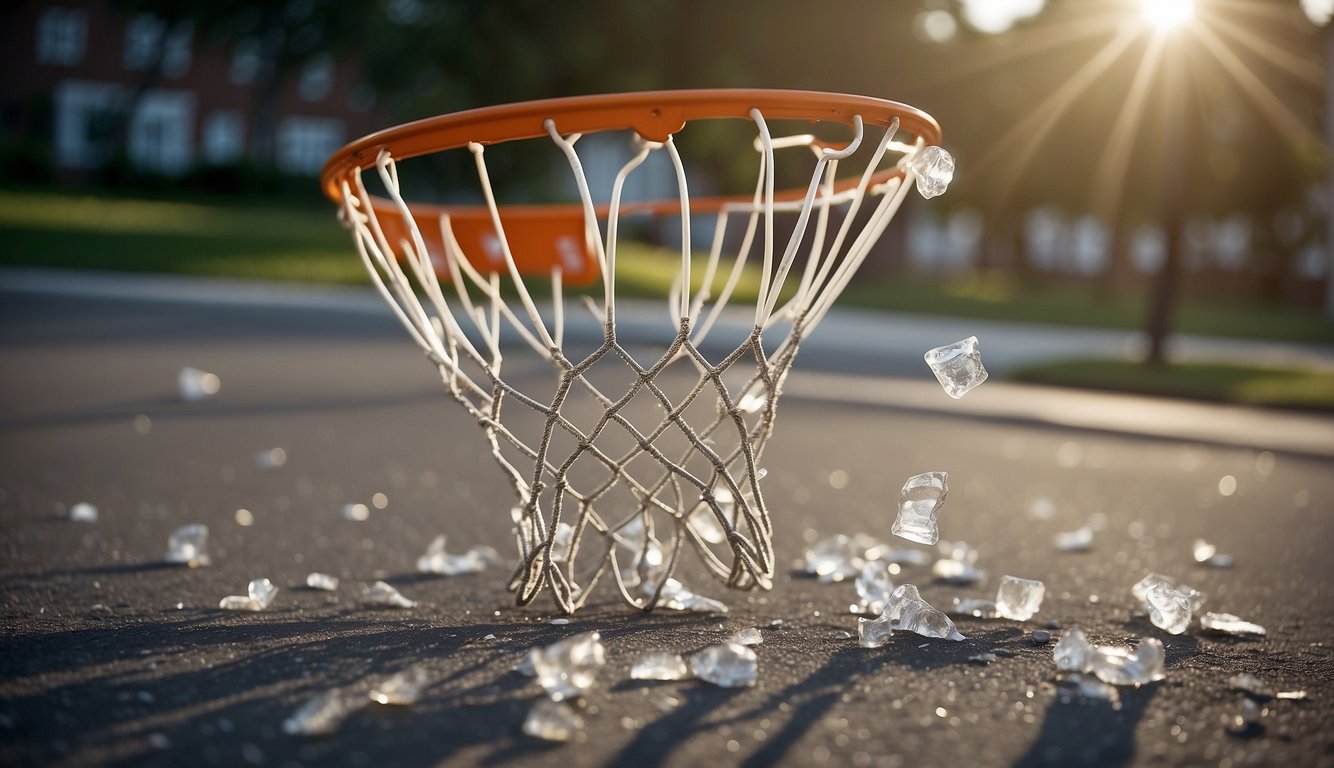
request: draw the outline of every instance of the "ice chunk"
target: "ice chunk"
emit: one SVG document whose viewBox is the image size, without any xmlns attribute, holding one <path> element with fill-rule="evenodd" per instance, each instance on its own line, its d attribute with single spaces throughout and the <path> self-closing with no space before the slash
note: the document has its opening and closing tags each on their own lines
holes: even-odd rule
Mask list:
<svg viewBox="0 0 1334 768">
<path fill-rule="evenodd" d="M 727 613 L 728 607 L 722 602 L 693 593 L 675 578 L 668 578 L 663 584 L 656 607 L 666 610 L 711 613 Z M 655 586 L 646 581 L 641 585 L 645 597 L 651 598 L 656 590 Z"/>
<path fill-rule="evenodd" d="M 1172 634 L 1181 634 L 1187 629 L 1192 617 L 1191 601 L 1189 595 L 1166 583 L 1160 583 L 1153 586 L 1146 595 L 1150 619 L 1154 625 Z"/>
<path fill-rule="evenodd" d="M 1272 697 L 1274 693 L 1274 688 L 1258 677 L 1250 673 L 1239 673 L 1230 677 L 1228 681 L 1229 688 L 1242 691 L 1252 695 L 1263 697 Z"/>
<path fill-rule="evenodd" d="M 350 521 L 361 522 L 367 521 L 370 515 L 368 506 L 362 503 L 353 503 L 344 505 L 341 509 L 341 514 L 343 518 Z"/>
<path fill-rule="evenodd" d="M 582 719 L 567 703 L 545 699 L 541 699 L 533 703 L 523 725 L 523 731 L 526 735 L 552 742 L 567 742 L 584 727 Z"/>
<path fill-rule="evenodd" d="M 1196 539 L 1193 546 L 1193 554 L 1196 562 L 1213 567 L 1222 568 L 1230 568 L 1234 563 L 1234 559 L 1231 555 L 1219 553 L 1216 546 L 1202 539 Z"/>
<path fill-rule="evenodd" d="M 690 673 L 683 658 L 680 654 L 669 652 L 650 652 L 639 657 L 632 666 L 630 673 L 632 679 L 639 680 L 659 680 L 664 681 L 687 679 Z"/>
<path fill-rule="evenodd" d="M 1020 621 L 1027 620 L 1039 611 L 1045 592 L 1045 586 L 1043 582 L 1036 580 L 1023 579 L 1007 575 L 1002 578 L 998 589 L 996 601 L 998 613 L 1004 618 Z"/>
<path fill-rule="evenodd" d="M 190 524 L 176 529 L 169 537 L 165 559 L 169 563 L 187 565 L 192 568 L 210 565 L 211 561 L 207 551 L 208 529 L 204 524 Z"/>
<path fill-rule="evenodd" d="M 314 697 L 307 701 L 282 723 L 282 729 L 287 735 L 302 736 L 322 736 L 334 733 L 346 717 L 355 709 L 345 697 L 337 690 L 332 690 Z"/>
<path fill-rule="evenodd" d="M 533 649 L 530 654 L 534 671 L 539 683 L 552 700 L 558 701 L 580 697 L 593 687 L 599 670 L 605 665 L 605 651 L 598 632 L 587 632 L 572 636 L 542 648 Z"/>
<path fill-rule="evenodd" d="M 185 367 L 180 370 L 178 376 L 178 390 L 181 398 L 186 401 L 195 401 L 202 400 L 217 394 L 220 390 L 220 378 L 214 374 L 191 367 Z"/>
<path fill-rule="evenodd" d="M 306 584 L 308 588 L 325 591 L 336 591 L 339 585 L 339 579 L 331 575 L 317 572 L 311 572 L 306 579 Z"/>
<path fill-rule="evenodd" d="M 956 599 L 951 612 L 957 615 L 963 615 L 986 619 L 992 619 L 1000 617 L 996 602 L 992 600 L 975 598 Z"/>
<path fill-rule="evenodd" d="M 74 522 L 93 523 L 97 522 L 98 518 L 98 511 L 97 507 L 87 502 L 80 502 L 73 505 L 69 510 L 69 519 Z"/>
<path fill-rule="evenodd" d="M 945 193 L 954 175 L 955 163 L 950 153 L 938 146 L 933 145 L 924 148 L 911 162 L 911 170 L 915 176 L 917 189 L 924 199 L 930 199 Z"/>
<path fill-rule="evenodd" d="M 1053 539 L 1054 546 L 1060 551 L 1071 552 L 1084 552 L 1092 549 L 1094 538 L 1094 529 L 1086 525 L 1073 531 L 1056 533 Z"/>
<path fill-rule="evenodd" d="M 923 544 L 936 544 L 939 535 L 937 521 L 938 512 L 948 492 L 948 477 L 946 472 L 937 471 L 919 474 L 909 478 L 902 488 L 898 514 L 891 531 L 894 535 Z"/>
<path fill-rule="evenodd" d="M 870 619 L 858 617 L 858 632 L 859 646 L 867 648 L 874 648 L 882 646 L 893 634 L 891 622 L 880 618 Z"/>
<path fill-rule="evenodd" d="M 978 339 L 974 335 L 960 341 L 930 350 L 923 356 L 948 396 L 959 399 L 986 380 L 989 375 L 982 363 Z"/>
<path fill-rule="evenodd" d="M 280 447 L 276 447 L 259 451 L 255 456 L 255 463 L 257 468 L 270 470 L 280 468 L 286 464 L 287 456 L 286 450 Z"/>
<path fill-rule="evenodd" d="M 451 554 L 446 551 L 446 536 L 438 535 L 429 545 L 424 555 L 418 558 L 417 566 L 418 572 L 449 576 L 460 575 L 484 570 L 489 564 L 500 564 L 500 556 L 493 548 L 485 546 L 476 546 L 461 554 Z"/>
<path fill-rule="evenodd" d="M 1140 685 L 1162 679 L 1165 656 L 1164 648 L 1161 642 L 1154 638 L 1144 638 L 1133 652 L 1126 648 L 1111 646 L 1098 646 L 1092 656 L 1091 669 L 1102 680 L 1114 685 Z"/>
<path fill-rule="evenodd" d="M 1095 649 L 1079 627 L 1072 627 L 1064 633 L 1053 648 L 1053 658 L 1058 669 L 1065 671 L 1086 672 L 1091 669 Z"/>
<path fill-rule="evenodd" d="M 806 572 L 817 576 L 821 583 L 839 582 L 856 576 L 860 573 L 863 563 L 862 553 L 858 551 L 849 537 L 843 534 L 836 534 L 817 543 L 808 548 L 805 554 Z"/>
<path fill-rule="evenodd" d="M 859 612 L 878 616 L 883 610 L 894 588 L 886 562 L 878 560 L 871 560 L 866 562 L 855 582 L 855 587 L 859 600 Z"/>
<path fill-rule="evenodd" d="M 1175 582 L 1170 578 L 1160 574 L 1151 572 L 1130 588 L 1133 595 L 1140 603 L 1147 604 L 1147 597 L 1149 590 L 1158 584 L 1166 584 L 1171 585 Z"/>
<path fill-rule="evenodd" d="M 417 702 L 422 692 L 430 683 L 430 678 L 426 669 L 419 665 L 413 665 L 384 680 L 369 692 L 369 699 L 383 705 L 409 706 Z"/>
<path fill-rule="evenodd" d="M 367 603 L 381 606 L 403 608 L 412 608 L 416 606 L 416 602 L 407 598 L 391 585 L 383 581 L 377 581 L 364 589 L 364 598 Z"/>
<path fill-rule="evenodd" d="M 758 674 L 758 665 L 756 653 L 749 647 L 731 642 L 708 646 L 689 658 L 689 668 L 696 677 L 720 687 L 747 687 L 755 684 Z"/>
<path fill-rule="evenodd" d="M 258 611 L 265 610 L 279 590 L 268 578 L 254 579 L 248 584 L 248 594 L 244 596 L 236 595 L 224 597 L 220 602 L 220 608 L 227 610 L 239 610 Z"/>
<path fill-rule="evenodd" d="M 914 585 L 904 584 L 893 591 L 881 616 L 873 620 L 859 620 L 859 633 L 864 647 L 875 647 L 883 642 L 889 635 L 888 629 L 912 632 L 925 637 L 953 640 L 964 640 L 963 636 L 948 617 L 921 598 L 918 590 Z M 877 641 L 874 645 L 868 645 L 867 638 Z"/>
<path fill-rule="evenodd" d="M 1231 634 L 1265 635 L 1267 630 L 1262 626 L 1245 620 L 1233 614 L 1223 613 L 1206 612 L 1201 618 L 1200 623 L 1202 629 Z"/>
<path fill-rule="evenodd" d="M 760 629 L 753 627 L 749 627 L 739 631 L 730 638 L 729 642 L 736 643 L 741 645 L 750 646 L 758 645 L 763 643 L 763 636 Z"/>
</svg>

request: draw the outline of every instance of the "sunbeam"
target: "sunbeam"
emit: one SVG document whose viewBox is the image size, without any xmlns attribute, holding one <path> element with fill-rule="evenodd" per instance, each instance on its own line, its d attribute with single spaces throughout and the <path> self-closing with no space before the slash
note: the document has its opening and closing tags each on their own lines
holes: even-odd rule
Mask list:
<svg viewBox="0 0 1334 768">
<path fill-rule="evenodd" d="M 1150 41 L 1148 49 L 1139 64 L 1123 105 L 1114 124 L 1094 178 L 1093 210 L 1110 218 L 1116 213 L 1114 209 L 1119 206 L 1125 175 L 1129 167 L 1127 160 L 1132 143 L 1144 112 L 1144 105 L 1165 50 L 1166 37 L 1156 34 Z"/>
<path fill-rule="evenodd" d="M 1319 62 L 1303 58 L 1277 45 L 1232 21 L 1214 16 L 1208 19 L 1208 24 L 1249 49 L 1269 62 L 1297 78 L 1315 87 L 1322 87 L 1324 78 L 1323 69 Z"/>
</svg>

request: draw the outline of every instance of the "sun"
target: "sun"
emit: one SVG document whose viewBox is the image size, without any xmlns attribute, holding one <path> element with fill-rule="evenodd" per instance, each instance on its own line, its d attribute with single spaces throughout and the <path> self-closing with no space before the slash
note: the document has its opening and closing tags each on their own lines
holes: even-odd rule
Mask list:
<svg viewBox="0 0 1334 768">
<path fill-rule="evenodd" d="M 1158 30 L 1165 31 L 1175 28 L 1189 21 L 1194 16 L 1194 0 L 1141 0 L 1141 7 L 1145 20 Z"/>
</svg>

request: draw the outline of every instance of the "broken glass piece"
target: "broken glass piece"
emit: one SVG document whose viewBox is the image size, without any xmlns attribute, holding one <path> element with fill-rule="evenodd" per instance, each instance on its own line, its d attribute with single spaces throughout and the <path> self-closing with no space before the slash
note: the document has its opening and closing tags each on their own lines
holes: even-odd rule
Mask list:
<svg viewBox="0 0 1334 768">
<path fill-rule="evenodd" d="M 87 502 L 80 502 L 73 505 L 69 510 L 69 519 L 74 522 L 95 523 L 98 519 L 98 511 L 97 507 Z"/>
<path fill-rule="evenodd" d="M 207 551 L 208 529 L 204 524 L 190 524 L 177 529 L 169 536 L 167 552 L 165 558 L 166 562 L 176 564 L 185 564 L 192 568 L 210 565 L 211 561 Z"/>
<path fill-rule="evenodd" d="M 882 646 L 893 635 L 891 622 L 880 618 L 872 619 L 858 617 L 858 635 L 860 647 L 873 648 Z"/>
<path fill-rule="evenodd" d="M 736 643 L 741 645 L 750 646 L 758 645 L 763 643 L 763 636 L 760 629 L 753 627 L 749 627 L 739 631 L 730 638 L 729 642 Z"/>
<path fill-rule="evenodd" d="M 876 647 L 872 645 L 866 646 L 866 638 L 879 639 L 880 644 L 889 636 L 888 629 L 913 632 L 925 637 L 953 640 L 957 641 L 965 639 L 948 617 L 921 598 L 918 590 L 914 585 L 904 584 L 893 591 L 881 616 L 873 620 L 859 620 L 859 631 L 865 647 Z"/>
<path fill-rule="evenodd" d="M 663 584 L 656 607 L 666 610 L 711 613 L 728 613 L 728 607 L 720 601 L 695 594 L 674 578 L 668 578 Z M 651 599 L 655 591 L 655 586 L 646 581 L 642 585 L 644 596 Z"/>
<path fill-rule="evenodd" d="M 947 472 L 926 472 L 909 478 L 902 487 L 898 514 L 891 530 L 894 535 L 923 544 L 936 544 L 939 534 L 937 522 L 938 512 L 948 492 Z"/>
<path fill-rule="evenodd" d="M 806 551 L 805 560 L 807 573 L 817 575 L 821 583 L 839 582 L 859 575 L 862 565 L 862 558 L 849 537 L 843 534 L 836 534 L 813 545 Z"/>
<path fill-rule="evenodd" d="M 500 556 L 493 548 L 485 546 L 476 546 L 461 554 L 451 554 L 445 551 L 446 539 L 445 535 L 438 535 L 428 546 L 425 554 L 418 559 L 417 568 L 419 572 L 448 576 L 453 576 L 482 571 L 490 564 L 500 564 Z"/>
<path fill-rule="evenodd" d="M 1219 553 L 1216 546 L 1202 539 L 1198 539 L 1194 541 L 1193 550 L 1194 559 L 1199 563 L 1213 567 L 1222 568 L 1230 568 L 1234 563 L 1234 559 L 1231 555 Z"/>
<path fill-rule="evenodd" d="M 355 503 L 351 504 L 345 504 L 341 509 L 341 514 L 343 518 L 350 521 L 363 522 L 369 520 L 369 507 L 361 503 Z"/>
<path fill-rule="evenodd" d="M 855 588 L 859 598 L 859 612 L 877 616 L 882 612 L 894 588 L 886 562 L 878 560 L 871 560 L 866 562 L 855 581 Z"/>
<path fill-rule="evenodd" d="M 1097 646 L 1092 658 L 1091 669 L 1103 681 L 1116 685 L 1140 685 L 1162 679 L 1165 656 L 1164 648 L 1161 642 L 1154 638 L 1144 638 L 1133 652 L 1123 647 L 1107 646 Z"/>
<path fill-rule="evenodd" d="M 582 718 L 566 703 L 541 698 L 533 704 L 523 724 L 523 731 L 526 735 L 552 742 L 567 742 L 584 727 Z"/>
<path fill-rule="evenodd" d="M 413 665 L 384 680 L 369 692 L 369 699 L 383 705 L 409 706 L 417 702 L 423 689 L 429 685 L 430 681 L 427 670 L 419 665 Z"/>
<path fill-rule="evenodd" d="M 308 588 L 325 591 L 333 591 L 337 590 L 339 583 L 339 579 L 331 575 L 317 572 L 311 572 L 306 579 L 306 584 Z"/>
<path fill-rule="evenodd" d="M 533 668 L 539 683 L 553 701 L 558 701 L 580 697 L 593 686 L 599 669 L 605 665 L 605 651 L 598 632 L 587 632 L 572 636 L 547 646 L 530 651 Z"/>
<path fill-rule="evenodd" d="M 1115 704 L 1119 701 L 1119 693 L 1115 687 L 1092 676 L 1077 673 L 1068 680 L 1075 685 L 1077 694 L 1082 698 L 1091 700 L 1104 701 Z"/>
<path fill-rule="evenodd" d="M 1130 588 L 1132 593 L 1139 603 L 1147 603 L 1147 596 L 1150 589 L 1160 583 L 1171 585 L 1175 582 L 1170 578 L 1156 573 L 1150 573 Z"/>
<path fill-rule="evenodd" d="M 630 673 L 632 679 L 639 680 L 657 680 L 662 681 L 681 680 L 687 678 L 690 674 L 685 662 L 680 654 L 668 652 L 650 652 L 639 657 L 632 666 Z"/>
<path fill-rule="evenodd" d="M 758 673 L 757 656 L 751 648 L 731 642 L 708 646 L 689 658 L 690 671 L 697 677 L 720 687 L 747 687 L 755 684 Z"/>
<path fill-rule="evenodd" d="M 1207 612 L 1201 617 L 1200 624 L 1203 629 L 1232 634 L 1266 635 L 1266 631 L 1263 626 L 1244 620 L 1234 614 Z"/>
<path fill-rule="evenodd" d="M 1072 627 L 1064 633 L 1053 649 L 1053 658 L 1058 669 L 1065 671 L 1086 672 L 1091 669 L 1093 657 L 1095 650 L 1079 627 Z"/>
<path fill-rule="evenodd" d="M 314 697 L 307 701 L 282 723 L 283 731 L 289 735 L 298 736 L 320 736 L 332 734 L 354 708 L 349 703 L 338 690 L 332 690 Z"/>
<path fill-rule="evenodd" d="M 287 460 L 287 455 L 285 450 L 280 447 L 276 447 L 258 452 L 255 457 L 255 463 L 258 469 L 276 469 L 284 466 Z"/>
<path fill-rule="evenodd" d="M 1189 595 L 1164 582 L 1153 586 L 1148 592 L 1146 596 L 1149 607 L 1149 617 L 1154 625 L 1172 634 L 1182 634 L 1188 626 L 1192 617 L 1191 601 Z"/>
<path fill-rule="evenodd" d="M 364 589 L 364 598 L 367 603 L 389 607 L 412 608 L 416 606 L 416 602 L 407 598 L 391 585 L 383 581 L 377 581 Z"/>
<path fill-rule="evenodd" d="M 998 613 L 1004 618 L 1020 621 L 1027 620 L 1039 611 L 1045 592 L 1045 586 L 1043 581 L 1024 579 L 1006 575 L 1002 579 L 998 589 L 996 601 Z"/>
<path fill-rule="evenodd" d="M 186 401 L 195 401 L 202 400 L 217 394 L 220 390 L 220 380 L 218 376 L 192 367 L 184 367 L 178 373 L 178 391 L 182 399 Z"/>
<path fill-rule="evenodd" d="M 1094 529 L 1087 525 L 1073 531 L 1065 532 L 1058 532 L 1053 538 L 1054 545 L 1059 551 L 1070 552 L 1084 552 L 1092 549 L 1094 537 Z"/>
<path fill-rule="evenodd" d="M 1228 681 L 1229 688 L 1262 697 L 1272 697 L 1274 693 L 1274 688 L 1258 677 L 1250 673 L 1239 673 L 1230 677 Z"/>
<path fill-rule="evenodd" d="M 924 148 L 911 162 L 911 169 L 915 176 L 917 189 L 923 198 L 930 199 L 945 193 L 954 175 L 955 163 L 950 153 L 938 146 L 933 145 Z"/>
<path fill-rule="evenodd" d="M 1308 694 L 1306 690 L 1293 690 L 1291 691 L 1280 691 L 1275 694 L 1275 698 L 1283 700 L 1304 700 L 1308 698 Z"/>
<path fill-rule="evenodd" d="M 974 584 L 985 577 L 985 572 L 976 568 L 975 564 L 979 555 L 978 551 L 962 541 L 951 542 L 941 541 L 938 547 L 943 556 L 933 564 L 932 573 L 935 579 L 944 583 L 959 585 Z"/>
<path fill-rule="evenodd" d="M 988 374 L 982 363 L 978 339 L 975 335 L 966 339 L 928 351 L 924 356 L 925 360 L 950 398 L 959 399 L 986 380 Z"/>
<path fill-rule="evenodd" d="M 235 595 L 224 597 L 220 602 L 220 608 L 227 610 L 237 610 L 260 611 L 266 609 L 279 589 L 267 578 L 254 579 L 248 584 L 248 595 L 243 596 Z"/>
<path fill-rule="evenodd" d="M 995 601 L 977 598 L 956 598 L 951 612 L 957 615 L 971 616 L 976 618 L 991 619 L 998 618 L 1000 615 Z"/>
</svg>

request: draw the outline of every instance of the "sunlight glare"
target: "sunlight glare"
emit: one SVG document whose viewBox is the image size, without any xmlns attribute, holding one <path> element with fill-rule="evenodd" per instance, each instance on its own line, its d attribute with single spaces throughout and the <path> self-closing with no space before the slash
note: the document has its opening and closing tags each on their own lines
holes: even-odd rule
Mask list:
<svg viewBox="0 0 1334 768">
<path fill-rule="evenodd" d="M 1194 0 L 1141 0 L 1141 6 L 1144 17 L 1151 25 L 1160 30 L 1165 31 L 1181 25 L 1190 20 L 1194 13 Z"/>
</svg>

